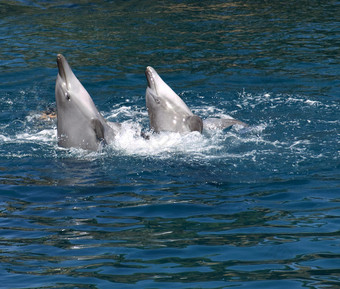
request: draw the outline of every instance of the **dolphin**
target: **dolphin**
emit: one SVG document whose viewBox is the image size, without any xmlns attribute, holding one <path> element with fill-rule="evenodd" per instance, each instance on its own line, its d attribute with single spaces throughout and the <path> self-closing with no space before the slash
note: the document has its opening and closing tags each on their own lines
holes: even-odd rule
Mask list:
<svg viewBox="0 0 340 289">
<path fill-rule="evenodd" d="M 186 132 L 197 131 L 202 132 L 203 128 L 203 120 L 198 116 L 193 114 L 186 104 L 184 102 L 162 79 L 152 67 L 148 66 L 145 72 L 148 84 L 146 91 L 146 102 L 150 123 L 150 128 L 156 132 L 164 131 L 179 132 L 183 133 Z"/>
<path fill-rule="evenodd" d="M 219 129 L 221 130 L 237 124 L 243 126 L 247 126 L 245 123 L 232 118 L 210 118 L 203 120 L 198 116 L 192 113 L 191 111 L 185 103 L 163 80 L 158 74 L 155 69 L 150 66 L 146 68 L 145 74 L 147 79 L 146 100 L 146 104 L 149 116 L 150 126 L 155 132 L 166 131 L 184 133 L 194 131 L 198 131 L 202 134 L 203 128 L 211 130 Z"/>
<path fill-rule="evenodd" d="M 116 123 L 108 123 L 103 117 L 97 109 L 91 97 L 72 71 L 66 59 L 63 55 L 59 54 L 57 56 L 58 73 L 55 88 L 55 94 L 57 110 L 57 131 L 58 145 L 67 148 L 71 147 L 94 151 L 98 150 L 104 145 L 113 141 L 120 128 L 120 124 Z"/>
</svg>

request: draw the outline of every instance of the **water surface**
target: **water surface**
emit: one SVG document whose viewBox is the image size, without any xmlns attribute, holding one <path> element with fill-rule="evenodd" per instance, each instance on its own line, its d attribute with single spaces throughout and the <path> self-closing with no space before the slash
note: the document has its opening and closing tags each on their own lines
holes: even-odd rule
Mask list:
<svg viewBox="0 0 340 289">
<path fill-rule="evenodd" d="M 280 1 L 80 1 L 1 1 L 0 6 L 1 71 L 0 98 L 0 279 L 5 288 L 303 288 L 340 288 L 339 121 L 339 1 L 286 2 Z M 122 122 L 124 129 L 113 144 L 98 152 L 58 148 L 55 120 L 41 119 L 42 112 L 55 105 L 54 88 L 57 73 L 56 56 L 59 52 L 64 54 L 79 79 L 91 95 L 98 108 L 108 120 Z M 249 124 L 249 128 L 188 134 L 162 133 L 145 140 L 138 135 L 140 131 L 150 132 L 145 104 L 145 66 L 152 65 L 194 112 L 202 117 L 234 117 Z"/>
</svg>

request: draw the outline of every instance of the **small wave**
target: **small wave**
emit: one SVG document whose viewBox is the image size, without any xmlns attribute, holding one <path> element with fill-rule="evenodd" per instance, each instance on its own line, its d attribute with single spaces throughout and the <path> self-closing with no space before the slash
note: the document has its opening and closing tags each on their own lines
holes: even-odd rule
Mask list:
<svg viewBox="0 0 340 289">
<path fill-rule="evenodd" d="M 39 142 L 48 143 L 55 142 L 56 140 L 56 130 L 54 129 L 44 129 L 41 131 L 39 131 L 35 133 L 30 132 L 20 133 L 15 136 L 15 140 L 17 141 L 24 142 L 36 142 L 41 143 Z"/>
<path fill-rule="evenodd" d="M 11 138 L 8 137 L 4 135 L 0 135 L 0 141 L 3 142 L 7 142 L 11 141 Z"/>
<path fill-rule="evenodd" d="M 127 106 L 123 104 L 118 104 L 113 107 L 113 109 L 108 113 L 104 113 L 104 117 L 109 121 L 116 122 L 118 121 L 121 122 L 125 121 L 126 122 L 132 119 L 137 122 L 141 122 L 143 119 L 147 119 L 148 118 L 148 114 L 146 110 L 145 109 L 141 109 L 136 106 Z"/>
</svg>

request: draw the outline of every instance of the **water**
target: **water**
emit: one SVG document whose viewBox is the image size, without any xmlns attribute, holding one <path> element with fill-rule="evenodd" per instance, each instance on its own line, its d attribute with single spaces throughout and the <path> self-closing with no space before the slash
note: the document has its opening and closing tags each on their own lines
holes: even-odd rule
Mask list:
<svg viewBox="0 0 340 289">
<path fill-rule="evenodd" d="M 1 75 L 0 92 L 0 281 L 3 288 L 340 288 L 339 105 L 339 1 L 100 1 L 20 1 L 0 2 Z M 57 72 L 56 53 L 64 55 L 104 116 L 111 121 L 121 121 L 125 129 L 112 145 L 97 153 L 73 149 L 62 149 L 57 146 L 55 120 L 40 119 L 46 108 L 55 106 L 54 88 Z M 249 124 L 249 129 L 233 128 L 227 131 L 185 135 L 162 133 L 145 140 L 138 135 L 140 131 L 149 132 L 144 93 L 146 86 L 144 71 L 147 65 L 152 65 L 194 112 L 202 117 L 232 116 Z"/>
</svg>

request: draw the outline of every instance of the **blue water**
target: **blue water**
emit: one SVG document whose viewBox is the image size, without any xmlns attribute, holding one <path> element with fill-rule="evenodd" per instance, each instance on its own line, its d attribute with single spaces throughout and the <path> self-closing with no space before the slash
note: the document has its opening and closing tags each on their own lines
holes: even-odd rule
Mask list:
<svg viewBox="0 0 340 289">
<path fill-rule="evenodd" d="M 340 18 L 339 1 L 54 1 L 5 0 L 0 3 L 0 261 L 0 288 L 329 288 L 340 288 L 340 176 L 339 159 L 340 63 L 339 52 Z M 65 55 L 77 76 L 91 95 L 98 108 L 108 120 L 122 122 L 124 129 L 113 144 L 98 152 L 58 148 L 55 119 L 41 119 L 45 110 L 55 106 L 54 87 L 57 73 L 56 56 L 59 52 Z M 183 99 L 194 112 L 202 117 L 233 117 L 249 124 L 249 128 L 181 135 L 174 133 L 154 134 L 147 141 L 139 136 L 139 131 L 149 131 L 145 100 L 146 79 L 143 72 L 148 65 L 153 66 L 163 78 Z"/>
</svg>

